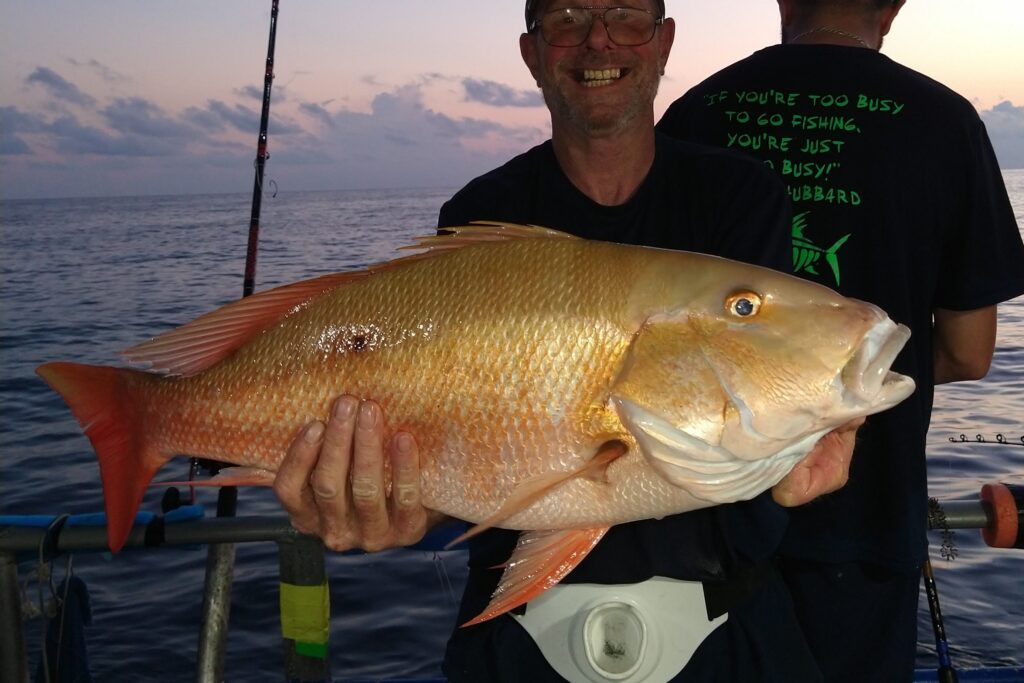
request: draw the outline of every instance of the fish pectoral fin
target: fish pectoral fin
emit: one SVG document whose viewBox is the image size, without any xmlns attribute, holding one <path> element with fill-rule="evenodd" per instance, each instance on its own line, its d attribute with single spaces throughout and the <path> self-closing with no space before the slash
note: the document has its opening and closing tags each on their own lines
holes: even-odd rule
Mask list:
<svg viewBox="0 0 1024 683">
<path fill-rule="evenodd" d="M 600 528 L 539 531 L 529 531 L 521 534 L 514 552 L 508 562 L 499 584 L 483 612 L 461 626 L 471 626 L 498 616 L 533 599 L 558 582 L 571 572 L 597 544 L 610 527 Z"/>
<path fill-rule="evenodd" d="M 613 440 L 604 443 L 598 450 L 597 454 L 578 469 L 568 472 L 558 472 L 534 477 L 520 483 L 508 497 L 498 511 L 445 545 L 446 550 L 495 526 L 525 509 L 555 488 L 567 481 L 579 477 L 601 482 L 607 482 L 607 469 L 611 462 L 626 453 L 628 449 L 622 441 Z"/>
<path fill-rule="evenodd" d="M 273 485 L 276 473 L 271 471 L 259 468 L 238 466 L 224 467 L 215 475 L 208 479 L 184 481 L 154 482 L 154 486 L 193 486 L 197 487 L 250 486 L 264 486 L 269 487 Z"/>
</svg>

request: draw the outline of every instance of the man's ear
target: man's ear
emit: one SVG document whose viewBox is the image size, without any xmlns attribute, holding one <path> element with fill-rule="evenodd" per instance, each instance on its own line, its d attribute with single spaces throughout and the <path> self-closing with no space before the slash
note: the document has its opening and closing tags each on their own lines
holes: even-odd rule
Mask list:
<svg viewBox="0 0 1024 683">
<path fill-rule="evenodd" d="M 886 9 L 880 29 L 880 35 L 884 37 L 888 34 L 894 20 L 900 10 L 905 4 L 906 0 L 894 0 L 890 8 Z"/>
<path fill-rule="evenodd" d="M 527 33 L 521 33 L 519 40 L 520 52 L 523 60 L 538 86 L 540 86 L 539 71 L 539 62 L 536 49 L 536 41 L 534 35 Z"/>
<path fill-rule="evenodd" d="M 792 19 L 792 9 L 789 0 L 777 0 L 779 8 L 781 24 L 784 27 L 790 23 Z"/>
<path fill-rule="evenodd" d="M 664 74 L 667 62 L 674 42 L 675 24 L 673 18 L 666 18 L 663 23 L 660 29 L 658 38 L 661 47 L 660 64 L 660 74 Z"/>
</svg>

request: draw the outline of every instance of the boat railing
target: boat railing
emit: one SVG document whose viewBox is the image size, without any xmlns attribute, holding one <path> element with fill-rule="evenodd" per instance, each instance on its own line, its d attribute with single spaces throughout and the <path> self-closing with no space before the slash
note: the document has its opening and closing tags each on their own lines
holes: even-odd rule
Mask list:
<svg viewBox="0 0 1024 683">
<path fill-rule="evenodd" d="M 298 533 L 290 524 L 287 516 L 204 517 L 201 506 L 186 506 L 165 515 L 139 514 L 125 544 L 126 549 L 145 550 L 157 548 L 262 542 L 275 542 L 279 545 L 281 591 L 295 592 L 305 601 L 325 593 L 327 584 L 323 546 L 319 539 Z M 17 563 L 28 558 L 49 561 L 62 554 L 107 551 L 107 533 L 103 515 L 60 515 L 48 517 L 0 516 L 0 681 L 28 681 L 28 671 Z M 306 610 L 299 618 L 306 622 L 296 625 L 296 614 L 282 615 L 282 636 L 285 645 L 284 680 L 306 682 L 331 680 L 327 653 L 330 614 L 315 615 Z M 223 664 L 230 602 L 231 574 L 207 573 L 195 680 L 205 683 L 224 680 Z M 997 522 L 995 510 L 983 500 L 942 502 L 940 515 L 929 514 L 929 525 L 934 529 L 992 528 Z M 443 528 L 428 535 L 415 549 L 439 550 L 462 529 Z"/>
</svg>

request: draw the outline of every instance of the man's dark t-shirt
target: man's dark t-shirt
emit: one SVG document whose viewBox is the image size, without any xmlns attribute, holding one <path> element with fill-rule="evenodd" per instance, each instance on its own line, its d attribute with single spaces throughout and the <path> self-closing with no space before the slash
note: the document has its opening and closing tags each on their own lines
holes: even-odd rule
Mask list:
<svg viewBox="0 0 1024 683">
<path fill-rule="evenodd" d="M 471 182 L 441 208 L 439 228 L 483 220 L 539 225 L 594 239 L 708 253 L 776 268 L 784 267 L 789 262 L 789 207 L 778 180 L 754 161 L 723 151 L 695 145 L 658 135 L 654 165 L 636 194 L 621 206 L 599 206 L 571 184 L 558 165 L 550 141 L 536 147 Z M 563 583 L 636 583 L 657 575 L 689 580 L 721 581 L 763 564 L 773 555 L 785 527 L 786 515 L 766 493 L 752 501 L 700 510 L 659 520 L 647 520 L 614 526 Z M 779 651 L 782 671 L 812 681 L 814 665 L 786 640 L 799 630 L 793 622 L 790 632 L 776 627 L 786 621 L 784 598 L 773 592 L 750 610 L 774 626 L 745 628 L 742 609 L 730 611 L 729 630 L 721 628 L 705 642 L 703 658 L 697 655 L 685 671 L 689 680 L 747 680 L 752 673 L 744 668 L 756 659 L 730 649 Z M 505 615 L 478 626 L 457 630 L 449 646 L 445 673 L 455 679 L 516 680 L 516 675 L 544 681 L 543 669 L 528 663 L 540 656 L 532 651 L 528 637 Z M 459 617 L 460 624 L 482 611 L 502 574 L 498 566 L 510 557 L 519 532 L 493 529 L 470 541 L 470 574 Z M 471 661 L 484 648 L 493 659 L 497 650 L 510 653 L 500 664 Z M 601 273 L 578 273 L 580 278 L 595 287 L 602 286 Z M 739 660 L 731 673 L 721 667 L 732 658 Z M 762 660 L 757 666 L 767 671 L 774 665 Z"/>
<path fill-rule="evenodd" d="M 680 138 L 744 152 L 762 160 L 781 177 L 793 202 L 792 259 L 787 270 L 834 288 L 845 295 L 873 302 L 913 332 L 893 369 L 916 378 L 916 394 L 891 410 L 871 417 L 859 433 L 848 484 L 841 490 L 792 511 L 784 551 L 792 557 L 833 562 L 863 561 L 907 569 L 918 567 L 926 555 L 926 505 L 925 440 L 933 399 L 932 309 L 967 310 L 989 306 L 1024 293 L 1024 251 L 996 160 L 982 122 L 971 104 L 948 88 L 871 50 L 833 45 L 783 45 L 766 48 L 710 77 L 673 103 L 658 125 L 658 130 Z"/>
</svg>

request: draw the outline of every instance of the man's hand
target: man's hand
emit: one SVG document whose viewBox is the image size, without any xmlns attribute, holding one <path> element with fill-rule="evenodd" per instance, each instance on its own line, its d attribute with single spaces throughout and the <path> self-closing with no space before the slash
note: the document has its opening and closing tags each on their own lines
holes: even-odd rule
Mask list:
<svg viewBox="0 0 1024 683">
<path fill-rule="evenodd" d="M 809 454 L 799 463 L 772 490 L 773 499 L 779 504 L 785 507 L 792 507 L 804 504 L 822 495 L 837 490 L 846 484 L 853 454 L 856 432 L 859 427 L 865 422 L 865 418 L 861 417 L 844 424 L 821 438 Z"/>
<path fill-rule="evenodd" d="M 301 532 L 318 535 L 329 548 L 339 551 L 356 548 L 371 551 L 414 544 L 424 536 L 428 527 L 428 510 L 421 505 L 418 448 L 411 434 L 397 432 L 384 449 L 384 415 L 380 407 L 372 401 L 361 401 L 351 396 L 342 396 L 336 400 L 326 426 L 319 421 L 308 424 L 291 443 L 272 488 L 291 518 L 292 525 Z M 385 475 L 385 460 L 390 460 L 390 478 Z"/>
</svg>

